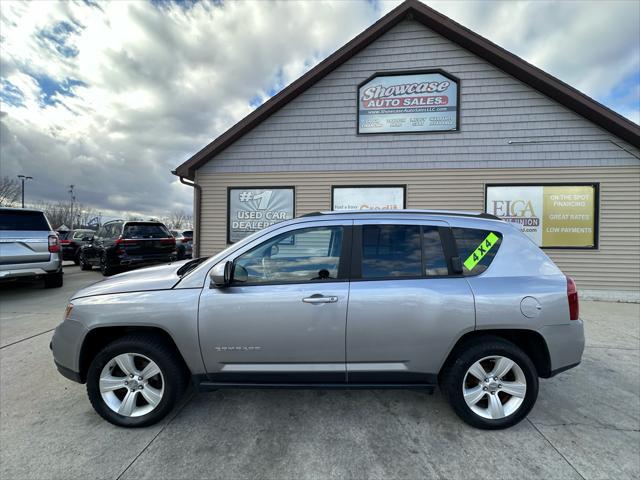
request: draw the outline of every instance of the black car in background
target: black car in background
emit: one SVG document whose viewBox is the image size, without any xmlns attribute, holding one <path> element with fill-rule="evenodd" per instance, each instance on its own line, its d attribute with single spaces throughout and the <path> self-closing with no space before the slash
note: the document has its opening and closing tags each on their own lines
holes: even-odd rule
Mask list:
<svg viewBox="0 0 640 480">
<path fill-rule="evenodd" d="M 63 260 L 68 260 L 73 261 L 77 266 L 80 262 L 79 256 L 80 254 L 80 248 L 88 242 L 93 237 L 95 232 L 89 229 L 76 229 L 70 231 L 58 232 L 62 254 Z"/>
<path fill-rule="evenodd" d="M 188 258 L 192 258 L 193 231 L 191 230 L 180 231 L 176 230 L 171 230 L 172 235 L 176 238 L 177 257 L 179 261 L 180 260 Z"/>
<path fill-rule="evenodd" d="M 118 270 L 130 267 L 149 265 L 173 261 L 177 258 L 176 241 L 163 223 L 152 221 L 131 221 L 115 220 L 102 225 L 91 241 L 80 249 L 79 262 L 83 270 L 89 270 L 94 266 L 98 266 L 105 277 L 111 275 Z"/>
</svg>

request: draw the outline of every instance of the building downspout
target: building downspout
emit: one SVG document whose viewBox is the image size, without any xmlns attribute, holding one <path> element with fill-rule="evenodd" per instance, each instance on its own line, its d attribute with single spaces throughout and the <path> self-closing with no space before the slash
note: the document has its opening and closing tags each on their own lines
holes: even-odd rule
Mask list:
<svg viewBox="0 0 640 480">
<path fill-rule="evenodd" d="M 202 193 L 201 186 L 194 182 L 189 181 L 184 177 L 177 174 L 176 170 L 171 172 L 174 174 L 179 176 L 180 182 L 185 185 L 195 188 L 194 210 L 193 214 L 194 222 L 194 232 L 193 249 L 192 258 L 196 258 L 200 257 L 200 229 L 201 193 Z"/>
</svg>

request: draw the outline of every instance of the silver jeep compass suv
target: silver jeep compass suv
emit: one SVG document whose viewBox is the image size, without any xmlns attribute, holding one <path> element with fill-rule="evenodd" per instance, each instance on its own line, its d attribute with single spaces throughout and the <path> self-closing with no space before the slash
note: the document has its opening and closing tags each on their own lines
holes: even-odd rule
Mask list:
<svg viewBox="0 0 640 480">
<path fill-rule="evenodd" d="M 534 244 L 515 227 L 486 214 L 405 210 L 393 212 L 337 212 L 312 214 L 274 225 L 250 236 L 210 258 L 159 266 L 118 275 L 75 293 L 53 338 L 52 347 L 57 368 L 65 377 L 87 384 L 88 396 L 97 413 L 113 424 L 131 427 L 147 426 L 163 418 L 179 400 L 190 378 L 198 390 L 213 390 L 226 387 L 417 388 L 431 390 L 438 384 L 456 412 L 465 422 L 482 429 L 508 428 L 525 417 L 536 402 L 539 376 L 545 379 L 579 364 L 584 346 L 583 322 L 579 320 L 576 285 Z"/>
</svg>

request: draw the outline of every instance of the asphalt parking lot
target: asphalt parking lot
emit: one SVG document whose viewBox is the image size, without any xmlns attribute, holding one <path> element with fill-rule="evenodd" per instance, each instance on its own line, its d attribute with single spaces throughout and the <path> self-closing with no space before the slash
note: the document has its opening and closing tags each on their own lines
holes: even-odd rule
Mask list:
<svg viewBox="0 0 640 480">
<path fill-rule="evenodd" d="M 338 391 L 234 390 L 195 395 L 190 392 L 180 406 L 163 422 L 147 429 L 127 430 L 109 425 L 94 413 L 87 399 L 84 386 L 67 381 L 55 370 L 49 348 L 53 328 L 59 323 L 67 299 L 76 289 L 101 279 L 99 272 L 83 272 L 76 266 L 65 266 L 65 287 L 45 291 L 41 285 L 0 287 L 0 477 L 5 479 L 26 478 L 103 478 L 108 479 L 193 478 L 493 478 L 639 478 L 640 468 L 640 305 L 591 302 L 581 302 L 581 313 L 587 324 L 587 346 L 582 365 L 549 380 L 541 380 L 539 401 L 527 420 L 506 431 L 489 432 L 476 430 L 460 422 L 437 391 L 433 396 L 411 391 Z"/>
</svg>

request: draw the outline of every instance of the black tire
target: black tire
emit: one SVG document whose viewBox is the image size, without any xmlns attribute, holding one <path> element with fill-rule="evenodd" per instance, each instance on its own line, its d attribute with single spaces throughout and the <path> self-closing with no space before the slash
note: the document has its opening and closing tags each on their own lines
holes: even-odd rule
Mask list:
<svg viewBox="0 0 640 480">
<path fill-rule="evenodd" d="M 186 248 L 183 246 L 178 246 L 177 251 L 177 260 L 181 260 L 185 259 L 185 252 Z"/>
<path fill-rule="evenodd" d="M 85 257 L 83 253 L 81 251 L 79 254 L 79 262 L 81 270 L 87 271 L 92 270 L 92 265 L 87 262 Z"/>
<path fill-rule="evenodd" d="M 187 385 L 188 378 L 186 368 L 175 349 L 160 337 L 152 334 L 132 334 L 123 337 L 107 345 L 95 356 L 90 365 L 87 374 L 87 393 L 94 410 L 103 418 L 114 425 L 131 428 L 150 426 L 158 422 L 171 412 L 183 395 Z M 136 417 L 129 417 L 118 414 L 107 405 L 101 395 L 99 386 L 100 374 L 107 363 L 121 353 L 134 353 L 144 355 L 156 363 L 160 369 L 164 382 L 164 392 L 160 403 L 150 412 L 144 415 Z"/>
<path fill-rule="evenodd" d="M 63 286 L 63 272 L 56 272 L 58 273 L 49 274 L 45 276 L 44 281 L 44 288 L 58 288 Z"/>
<path fill-rule="evenodd" d="M 103 253 L 100 258 L 100 269 L 103 276 L 110 276 L 114 274 L 115 272 L 114 268 L 111 265 L 107 255 Z"/>
<path fill-rule="evenodd" d="M 487 336 L 467 343 L 458 348 L 455 356 L 443 372 L 441 379 L 441 388 L 455 412 L 463 421 L 476 428 L 490 430 L 507 428 L 516 424 L 526 417 L 533 407 L 538 396 L 538 376 L 535 366 L 527 355 L 514 344 L 498 337 Z M 468 370 L 477 361 L 490 356 L 503 356 L 515 362 L 523 372 L 526 380 L 526 391 L 523 402 L 516 411 L 501 419 L 487 419 L 475 413 L 466 403 L 463 393 L 463 383 Z"/>
<path fill-rule="evenodd" d="M 73 260 L 75 265 L 79 265 L 80 263 L 80 251 L 78 250 Z"/>
</svg>

